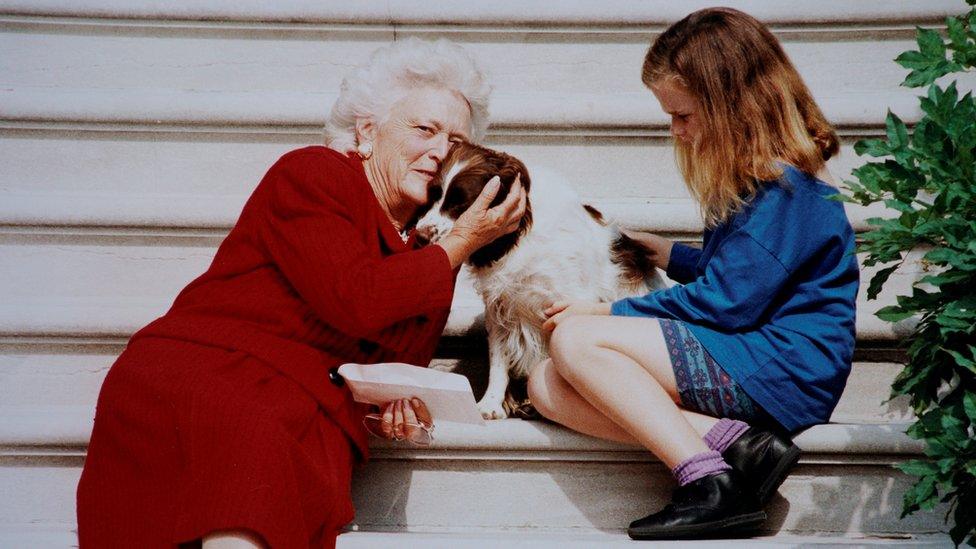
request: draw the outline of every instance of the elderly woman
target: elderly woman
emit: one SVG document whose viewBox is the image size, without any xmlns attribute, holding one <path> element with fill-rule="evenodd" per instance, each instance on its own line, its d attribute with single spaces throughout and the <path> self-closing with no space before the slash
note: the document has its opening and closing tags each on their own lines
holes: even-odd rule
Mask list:
<svg viewBox="0 0 976 549">
<path fill-rule="evenodd" d="M 457 270 L 471 252 L 516 228 L 524 210 L 525 192 L 517 185 L 503 200 L 491 186 L 460 219 L 451 234 L 434 245 L 419 247 L 410 228 L 429 200 L 441 163 L 456 140 L 481 138 L 487 125 L 488 86 L 471 57 L 455 44 L 410 41 L 383 48 L 345 80 L 326 129 L 328 147 L 312 146 L 287 153 L 266 173 L 207 271 L 183 290 L 167 314 L 136 333 L 108 374 L 100 394 L 91 443 L 78 490 L 79 539 L 82 547 L 156 547 L 190 545 L 291 548 L 333 546 L 338 530 L 354 517 L 349 487 L 353 465 L 368 456 L 363 407 L 354 403 L 335 370 L 340 363 L 398 361 L 424 365 L 430 361 L 448 314 Z M 392 402 L 385 408 L 384 435 L 397 438 L 431 421 L 421 401 Z"/>
</svg>

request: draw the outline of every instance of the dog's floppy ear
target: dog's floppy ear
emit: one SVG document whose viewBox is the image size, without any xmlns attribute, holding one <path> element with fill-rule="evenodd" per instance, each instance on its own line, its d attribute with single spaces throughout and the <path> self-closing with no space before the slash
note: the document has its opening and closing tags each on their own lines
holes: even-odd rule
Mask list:
<svg viewBox="0 0 976 549">
<path fill-rule="evenodd" d="M 492 202 L 492 206 L 499 204 L 507 197 L 517 176 L 526 193 L 526 203 L 525 212 L 519 224 L 519 228 L 511 233 L 504 235 L 473 253 L 469 258 L 470 264 L 475 267 L 484 267 L 490 265 L 511 251 L 517 244 L 520 237 L 530 230 L 532 223 L 532 213 L 530 197 L 528 193 L 531 183 L 527 170 L 522 162 L 515 158 L 503 153 L 498 153 L 502 163 L 497 170 L 502 186 L 497 196 Z"/>
<path fill-rule="evenodd" d="M 531 186 L 531 179 L 529 173 L 524 164 L 519 159 L 509 156 L 508 161 L 502 171 L 507 172 L 515 171 L 512 177 L 514 182 L 515 176 L 518 176 L 521 185 L 526 193 L 526 210 L 516 234 L 520 235 L 524 234 L 531 228 L 532 222 L 532 218 L 531 197 L 529 193 Z"/>
</svg>

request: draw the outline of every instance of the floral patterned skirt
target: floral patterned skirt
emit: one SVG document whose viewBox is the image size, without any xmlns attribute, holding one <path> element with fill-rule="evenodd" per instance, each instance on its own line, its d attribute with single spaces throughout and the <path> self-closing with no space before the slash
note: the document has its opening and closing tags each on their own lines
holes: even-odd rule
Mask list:
<svg viewBox="0 0 976 549">
<path fill-rule="evenodd" d="M 734 419 L 751 423 L 766 419 L 766 414 L 728 373 L 717 363 L 694 335 L 681 321 L 666 319 L 658 319 L 669 351 L 681 405 L 685 409 L 714 417 Z"/>
</svg>

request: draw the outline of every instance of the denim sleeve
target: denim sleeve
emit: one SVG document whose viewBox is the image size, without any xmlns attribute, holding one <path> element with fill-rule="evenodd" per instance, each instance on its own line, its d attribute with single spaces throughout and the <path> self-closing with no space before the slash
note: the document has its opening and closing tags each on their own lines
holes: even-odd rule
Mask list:
<svg viewBox="0 0 976 549">
<path fill-rule="evenodd" d="M 729 331 L 740 331 L 757 326 L 776 296 L 787 282 L 790 273 L 768 250 L 743 230 L 730 234 L 711 258 L 702 276 L 687 284 L 656 291 L 642 297 L 626 298 L 612 304 L 611 314 L 621 316 L 649 316 L 675 319 Z"/>
<path fill-rule="evenodd" d="M 666 271 L 668 277 L 677 282 L 684 284 L 690 282 L 696 278 L 696 267 L 702 254 L 702 250 L 690 246 L 675 242 L 672 247 L 669 260 Z"/>
</svg>

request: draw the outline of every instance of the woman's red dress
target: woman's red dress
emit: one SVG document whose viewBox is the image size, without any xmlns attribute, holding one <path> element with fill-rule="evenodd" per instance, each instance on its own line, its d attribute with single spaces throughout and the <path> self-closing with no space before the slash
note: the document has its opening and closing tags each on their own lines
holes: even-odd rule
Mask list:
<svg viewBox="0 0 976 549">
<path fill-rule="evenodd" d="M 354 517 L 349 488 L 352 466 L 368 457 L 362 409 L 330 371 L 344 362 L 369 363 L 395 361 L 426 365 L 432 356 L 450 310 L 455 276 L 444 250 L 436 245 L 418 249 L 412 239 L 405 244 L 377 202 L 359 160 L 323 147 L 308 147 L 285 154 L 269 171 L 244 207 L 240 219 L 220 247 L 209 270 L 185 288 L 165 315 L 136 333 L 107 376 L 99 396 L 93 432 L 77 496 L 80 547 L 173 547 L 221 530 L 248 530 L 273 548 L 332 547 L 338 530 Z"/>
</svg>

